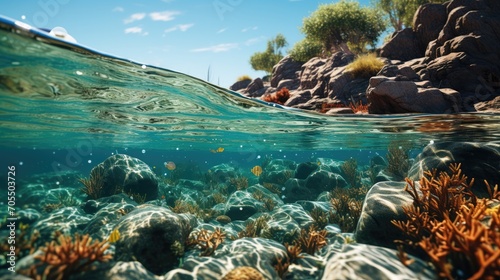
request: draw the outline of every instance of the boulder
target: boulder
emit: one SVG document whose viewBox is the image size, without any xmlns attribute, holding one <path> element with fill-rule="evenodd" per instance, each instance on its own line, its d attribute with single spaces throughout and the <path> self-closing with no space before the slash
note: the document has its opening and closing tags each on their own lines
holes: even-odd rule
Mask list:
<svg viewBox="0 0 500 280">
<path fill-rule="evenodd" d="M 420 55 L 419 57 L 424 55 L 427 47 L 429 43 L 437 38 L 441 29 L 442 29 L 446 22 L 447 18 L 446 6 L 441 4 L 436 4 L 428 3 L 420 6 L 417 10 L 414 17 L 413 26 L 413 31 L 415 35 L 416 42 L 416 46 Z"/>
<path fill-rule="evenodd" d="M 261 78 L 257 78 L 252 81 L 248 85 L 243 91 L 243 93 L 244 93 L 252 95 L 256 92 L 264 88 L 264 84 L 262 79 Z"/>
<path fill-rule="evenodd" d="M 419 45 L 418 41 L 414 32 L 411 28 L 406 28 L 401 30 L 394 33 L 390 39 L 381 47 L 380 54 L 381 57 L 385 57 L 389 59 L 406 61 L 423 56 L 423 52 L 419 49 Z"/>
<path fill-rule="evenodd" d="M 301 69 L 302 64 L 294 60 L 290 56 L 286 56 L 276 64 L 273 68 L 270 83 L 271 87 L 278 87 L 279 81 L 287 79 L 298 79 L 298 74 Z"/>
<path fill-rule="evenodd" d="M 403 240 L 407 237 L 390 222 L 393 220 L 405 220 L 407 217 L 402 208 L 403 207 L 412 205 L 413 199 L 404 189 L 407 183 L 403 182 L 386 181 L 377 183 L 371 187 L 366 196 L 363 205 L 362 211 L 355 232 L 355 238 L 358 243 L 362 243 L 396 249 L 396 244 L 393 240 Z"/>
<path fill-rule="evenodd" d="M 422 176 L 424 171 L 435 169 L 438 171 L 448 171 L 449 163 L 461 163 L 462 173 L 471 178 L 475 178 L 475 182 L 473 192 L 478 196 L 485 197 L 488 193 L 483 180 L 487 180 L 492 186 L 500 182 L 500 145 L 494 144 L 488 144 L 465 142 L 442 142 L 428 145 L 423 150 L 416 158 L 415 162 L 410 169 L 408 177 L 414 180 L 419 180 Z"/>
<path fill-rule="evenodd" d="M 369 112 L 373 114 L 410 113 L 451 113 L 458 112 L 460 107 L 460 97 L 458 92 L 450 89 L 424 88 L 418 88 L 415 82 L 399 77 L 390 78 L 382 76 L 375 76 L 370 79 L 370 83 L 367 92 L 367 96 L 369 103 Z"/>
<path fill-rule="evenodd" d="M 103 169 L 103 189 L 101 193 L 101 197 L 112 196 L 120 190 L 125 193 L 131 195 L 136 195 L 145 196 L 145 201 L 153 200 L 158 197 L 158 182 L 156 176 L 147 164 L 139 159 L 123 154 L 117 154 L 109 157 L 93 169 Z M 90 174 L 94 174 L 93 170 Z"/>
<path fill-rule="evenodd" d="M 195 227 L 197 223 L 193 216 L 182 214 L 177 214 L 164 207 L 148 205 L 141 205 L 121 219 L 115 227 L 120 233 L 120 237 L 115 244 L 116 248 L 115 261 L 138 261 L 148 270 L 157 275 L 161 275 L 178 266 L 184 253 L 184 245 L 192 227 Z"/>
<path fill-rule="evenodd" d="M 253 80 L 247 79 L 244 80 L 235 82 L 235 83 L 228 88 L 231 90 L 236 91 L 247 88 L 252 81 Z"/>
</svg>

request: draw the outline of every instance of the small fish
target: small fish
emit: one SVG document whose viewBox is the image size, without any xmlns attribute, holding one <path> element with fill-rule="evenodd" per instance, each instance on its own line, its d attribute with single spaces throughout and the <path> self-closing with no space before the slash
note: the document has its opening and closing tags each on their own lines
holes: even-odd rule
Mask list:
<svg viewBox="0 0 500 280">
<path fill-rule="evenodd" d="M 251 170 L 252 173 L 256 176 L 260 176 L 262 173 L 262 168 L 259 166 L 254 166 Z"/>
<path fill-rule="evenodd" d="M 120 234 L 118 230 L 119 229 L 114 229 L 111 233 L 108 239 L 108 242 L 113 243 L 114 243 L 120 239 Z"/>
<path fill-rule="evenodd" d="M 224 152 L 224 148 L 222 147 L 218 147 L 218 148 L 214 150 L 215 149 L 210 149 L 210 152 L 215 153 L 220 153 Z"/>
<path fill-rule="evenodd" d="M 176 164 L 174 162 L 170 161 L 169 162 L 165 162 L 164 164 L 167 169 L 171 171 L 175 170 L 176 168 Z"/>
<path fill-rule="evenodd" d="M 319 161 L 317 161 L 317 165 L 320 166 L 321 166 L 321 162 Z"/>
</svg>

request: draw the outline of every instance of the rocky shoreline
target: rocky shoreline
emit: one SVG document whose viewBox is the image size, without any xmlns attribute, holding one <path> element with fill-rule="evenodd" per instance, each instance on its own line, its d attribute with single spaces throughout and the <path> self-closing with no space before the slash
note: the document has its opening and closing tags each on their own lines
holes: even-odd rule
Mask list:
<svg viewBox="0 0 500 280">
<path fill-rule="evenodd" d="M 394 34 L 378 51 L 379 58 L 385 65 L 376 76 L 365 78 L 356 78 L 345 69 L 354 59 L 355 55 L 339 52 L 325 58 L 315 57 L 303 64 L 295 61 L 289 56 L 285 57 L 275 66 L 269 79 L 264 80 L 260 78 L 235 83 L 229 88 L 247 96 L 261 99 L 284 88 L 289 89 L 290 97 L 284 104 L 286 106 L 335 114 L 355 113 L 348 104 L 367 104 L 369 114 L 425 113 L 500 112 L 500 10 L 500 2 L 491 0 L 455 0 L 440 4 L 427 4 L 420 7 L 415 14 L 413 28 L 406 28 Z"/>
</svg>

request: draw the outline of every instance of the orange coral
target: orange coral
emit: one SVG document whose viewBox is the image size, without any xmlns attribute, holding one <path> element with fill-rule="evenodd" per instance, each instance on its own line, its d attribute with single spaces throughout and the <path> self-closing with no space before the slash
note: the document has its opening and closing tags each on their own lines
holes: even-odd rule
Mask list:
<svg viewBox="0 0 500 280">
<path fill-rule="evenodd" d="M 272 94 L 267 95 L 263 97 L 263 100 L 267 102 L 271 102 L 283 105 L 289 98 L 290 96 L 289 90 L 287 88 L 283 88 L 278 91 Z"/>
<path fill-rule="evenodd" d="M 60 235 L 57 240 L 46 244 L 46 246 L 41 248 L 43 254 L 33 257 L 40 261 L 32 266 L 26 274 L 35 279 L 54 279 L 58 280 L 67 279 L 72 275 L 79 272 L 91 270 L 96 262 L 106 262 L 112 259 L 112 255 L 104 253 L 110 245 L 105 241 L 92 241 L 92 239 L 88 234 L 81 236 L 78 233 L 73 240 L 70 236 Z M 38 267 L 45 265 L 42 276 L 38 274 Z"/>
<path fill-rule="evenodd" d="M 408 240 L 398 242 L 422 249 L 439 271 L 439 276 L 446 279 L 464 278 L 473 279 L 492 279 L 500 277 L 500 214 L 498 210 L 491 210 L 498 206 L 498 187 L 494 186 L 493 191 L 488 183 L 490 199 L 479 199 L 471 191 L 474 180 L 468 181 L 466 176 L 461 173 L 460 164 L 450 164 L 450 174 L 442 172 L 437 176 L 435 171 L 431 172 L 427 171 L 420 181 L 420 190 L 417 190 L 416 184 L 408 179 L 405 189 L 413 198 L 413 205 L 403 208 L 407 217 L 407 221 L 391 221 L 395 226 L 404 232 Z M 489 207 L 493 204 L 497 204 L 496 206 Z"/>
</svg>

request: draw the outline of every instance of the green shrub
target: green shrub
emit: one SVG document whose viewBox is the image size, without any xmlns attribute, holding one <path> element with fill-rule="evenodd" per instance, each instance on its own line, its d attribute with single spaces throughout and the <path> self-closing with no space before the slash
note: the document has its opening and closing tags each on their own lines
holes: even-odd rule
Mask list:
<svg viewBox="0 0 500 280">
<path fill-rule="evenodd" d="M 298 42 L 297 42 L 289 52 L 289 56 L 296 61 L 304 63 L 312 58 L 317 56 L 321 56 L 323 48 L 323 44 L 320 42 L 306 38 L 305 38 Z"/>
<path fill-rule="evenodd" d="M 368 78 L 373 76 L 377 74 L 383 67 L 384 63 L 375 56 L 377 55 L 373 54 L 368 54 L 360 55 L 352 62 L 346 67 L 346 71 L 350 72 L 355 78 Z"/>
</svg>

